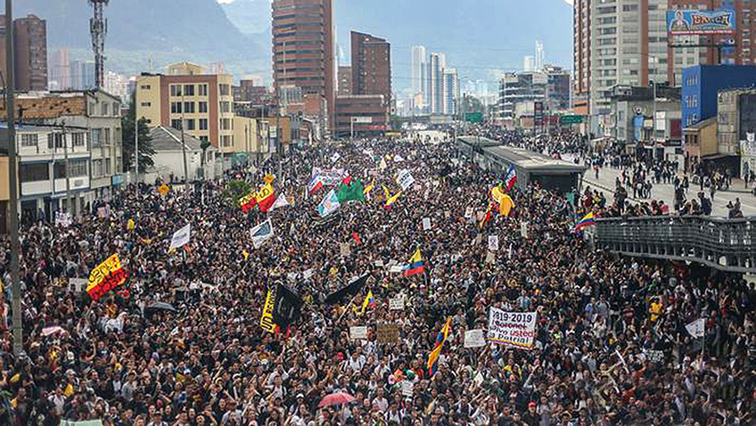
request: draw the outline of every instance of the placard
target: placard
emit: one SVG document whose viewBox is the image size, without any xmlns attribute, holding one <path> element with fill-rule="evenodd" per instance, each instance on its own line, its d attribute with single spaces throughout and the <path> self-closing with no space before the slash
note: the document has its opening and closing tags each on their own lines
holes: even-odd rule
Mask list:
<svg viewBox="0 0 756 426">
<path fill-rule="evenodd" d="M 350 249 L 350 245 L 347 241 L 346 243 L 341 243 L 340 246 L 340 252 L 341 256 L 346 257 L 350 255 L 351 253 Z"/>
<path fill-rule="evenodd" d="M 495 261 L 495 256 L 493 252 L 489 251 L 487 251 L 487 253 L 485 261 L 487 263 L 494 263 Z"/>
<path fill-rule="evenodd" d="M 374 262 L 375 267 L 383 267 L 384 265 L 383 260 L 379 259 Z"/>
<path fill-rule="evenodd" d="M 399 296 L 397 297 L 389 300 L 389 309 L 392 310 L 403 310 L 404 308 L 404 298 L 403 296 Z"/>
<path fill-rule="evenodd" d="M 422 222 L 423 230 L 425 230 L 426 231 L 431 229 L 431 219 L 428 217 L 424 218 L 423 218 Z"/>
<path fill-rule="evenodd" d="M 397 184 L 401 187 L 403 191 L 407 190 L 414 184 L 415 180 L 411 173 L 408 170 L 404 169 L 399 171 L 396 180 Z"/>
<path fill-rule="evenodd" d="M 657 363 L 663 363 L 665 359 L 664 352 L 659 350 L 650 350 L 644 349 L 644 353 L 648 358 L 650 362 Z"/>
<path fill-rule="evenodd" d="M 70 291 L 77 293 L 79 293 L 83 291 L 86 287 L 88 282 L 88 280 L 84 278 L 70 278 L 69 281 L 69 287 Z"/>
<path fill-rule="evenodd" d="M 522 221 L 520 225 L 521 238 L 526 239 L 528 238 L 528 226 L 529 222 L 527 221 Z"/>
<path fill-rule="evenodd" d="M 350 328 L 350 339 L 354 340 L 363 339 L 367 339 L 368 337 L 367 330 L 367 326 L 353 326 L 351 327 Z"/>
<path fill-rule="evenodd" d="M 313 270 L 312 269 L 308 269 L 303 272 L 303 278 L 306 280 L 311 278 L 313 274 Z"/>
<path fill-rule="evenodd" d="M 406 380 L 405 380 L 401 382 L 401 391 L 403 396 L 408 397 L 412 397 L 413 395 L 414 387 L 414 383 L 410 381 Z"/>
<path fill-rule="evenodd" d="M 393 265 L 395 266 L 391 266 L 389 270 L 390 273 L 400 273 L 403 271 L 403 267 L 400 265 Z"/>
<path fill-rule="evenodd" d="M 394 324 L 379 324 L 377 328 L 377 340 L 379 344 L 392 343 L 399 343 L 399 330 L 398 325 Z"/>
<path fill-rule="evenodd" d="M 70 213 L 67 212 L 57 211 L 55 213 L 55 225 L 57 226 L 66 227 L 70 226 L 72 222 Z"/>
<path fill-rule="evenodd" d="M 498 308 L 491 307 L 489 312 L 488 331 L 487 339 L 491 342 L 508 346 L 524 349 L 532 349 L 535 335 L 536 317 L 536 312 L 506 312 Z"/>
<path fill-rule="evenodd" d="M 472 330 L 466 330 L 464 338 L 464 347 L 469 348 L 482 347 L 486 345 L 485 335 L 483 329 L 474 329 Z"/>
<path fill-rule="evenodd" d="M 473 208 L 471 207 L 467 207 L 465 211 L 465 213 L 464 217 L 467 219 L 468 219 L 472 218 L 473 212 Z"/>
<path fill-rule="evenodd" d="M 491 251 L 498 251 L 499 247 L 499 240 L 497 235 L 492 235 L 488 237 L 488 250 Z"/>
</svg>

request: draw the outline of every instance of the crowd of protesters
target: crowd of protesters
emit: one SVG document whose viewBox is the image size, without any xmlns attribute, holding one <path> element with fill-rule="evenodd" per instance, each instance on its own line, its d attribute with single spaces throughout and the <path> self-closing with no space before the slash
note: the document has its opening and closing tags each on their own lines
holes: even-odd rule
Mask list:
<svg viewBox="0 0 756 426">
<path fill-rule="evenodd" d="M 670 262 L 644 262 L 591 249 L 572 224 L 589 211 L 607 215 L 617 206 L 587 187 L 574 208 L 563 194 L 531 186 L 510 191 L 515 205 L 509 216 L 495 215 L 485 222 L 490 189 L 502 180 L 460 157 L 449 142 L 363 141 L 290 153 L 280 165 L 270 161 L 257 168 L 230 173 L 223 181 L 200 183 L 162 195 L 154 185 L 125 189 L 64 228 L 41 222 L 22 228 L 20 261 L 24 333 L 23 356 L 12 356 L 10 262 L 9 241 L 0 239 L 0 351 L 0 424 L 21 425 L 97 419 L 108 425 L 580 425 L 743 425 L 756 423 L 756 291 L 740 277 Z M 538 313 L 534 346 L 528 350 L 490 343 L 480 348 L 464 348 L 465 330 L 484 329 L 492 306 L 506 311 Z M 316 210 L 328 187 L 311 195 L 306 192 L 313 167 L 342 168 L 373 189 L 364 201 L 350 201 L 323 221 Z M 301 316 L 285 331 L 270 334 L 259 326 L 267 289 L 283 280 L 305 300 Z M 278 197 L 287 195 L 292 205 L 264 214 L 255 209 L 246 214 L 233 202 L 232 181 L 242 180 L 256 187 L 267 173 L 276 174 L 272 184 Z M 97 301 L 72 284 L 113 253 L 118 253 L 129 280 Z M 371 276 L 363 292 L 336 305 L 323 304 L 324 297 L 364 273 Z M 399 191 L 394 177 L 401 168 L 410 170 L 416 182 L 389 208 L 384 207 L 382 186 L 392 194 Z M 385 267 L 393 261 L 404 264 L 419 247 L 426 271 L 408 278 Z M 440 330 L 449 316 L 451 327 L 433 375 L 426 364 Z M 275 236 L 256 249 L 248 231 L 270 217 Z M 382 323 L 398 324 L 400 335 L 397 343 L 378 343 L 375 328 Z M 169 250 L 171 235 L 189 222 L 192 227 L 191 241 L 179 250 Z M 320 408 L 323 398 L 338 391 L 350 394 L 354 402 Z M 703 318 L 705 335 L 695 339 L 685 326 Z M 368 326 L 368 339 L 350 340 L 350 326 Z M 389 310 L 389 299 L 404 296 L 404 310 Z M 488 252 L 486 241 L 491 234 L 499 237 L 499 250 Z M 374 299 L 366 310 L 363 302 L 369 289 Z M 412 382 L 409 395 L 400 383 Z"/>
</svg>

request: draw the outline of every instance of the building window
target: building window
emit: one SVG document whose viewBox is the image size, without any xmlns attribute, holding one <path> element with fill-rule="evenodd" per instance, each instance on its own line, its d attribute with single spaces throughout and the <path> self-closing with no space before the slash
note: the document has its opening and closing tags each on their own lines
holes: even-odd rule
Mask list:
<svg viewBox="0 0 756 426">
<path fill-rule="evenodd" d="M 199 119 L 199 130 L 207 130 L 208 128 L 208 120 L 206 119 Z"/>
<path fill-rule="evenodd" d="M 185 129 L 189 131 L 191 131 L 195 130 L 195 120 L 193 119 L 186 119 L 185 121 L 186 125 Z"/>
<path fill-rule="evenodd" d="M 33 182 L 40 181 L 49 180 L 49 166 L 47 163 L 27 164 L 22 163 L 19 167 L 19 174 L 21 182 Z"/>
<path fill-rule="evenodd" d="M 182 113 L 182 103 L 180 102 L 172 102 L 171 105 L 171 113 L 177 114 Z"/>
<path fill-rule="evenodd" d="M 179 84 L 174 84 L 170 86 L 171 94 L 171 96 L 182 96 L 182 89 L 181 91 L 182 86 Z"/>
<path fill-rule="evenodd" d="M 187 113 L 194 113 L 195 111 L 195 103 L 193 102 L 184 102 L 184 112 Z"/>
<path fill-rule="evenodd" d="M 107 175 L 111 175 L 112 173 L 112 169 L 111 160 L 110 158 L 106 158 L 104 161 L 105 165 L 105 174 Z"/>
<path fill-rule="evenodd" d="M 194 96 L 194 85 L 192 84 L 185 84 L 184 87 L 184 95 L 189 96 Z"/>
<path fill-rule="evenodd" d="M 206 101 L 200 101 L 199 104 L 199 113 L 207 113 L 208 111 L 208 105 Z"/>
<path fill-rule="evenodd" d="M 151 88 L 151 86 L 149 85 L 142 85 L 141 84 L 140 89 L 145 90 L 150 90 Z"/>
<path fill-rule="evenodd" d="M 105 128 L 104 130 L 103 128 L 103 143 L 107 145 L 109 145 L 111 141 L 111 133 L 109 128 Z"/>
<path fill-rule="evenodd" d="M 171 122 L 171 127 L 177 130 L 181 130 L 181 120 L 179 119 L 172 119 Z"/>
<path fill-rule="evenodd" d="M 141 102 L 141 106 L 144 107 L 149 107 L 151 106 L 151 102 Z"/>
<path fill-rule="evenodd" d="M 73 160 L 69 160 L 69 164 L 70 168 L 69 177 L 78 177 L 87 176 L 87 165 L 88 159 L 75 159 Z"/>
<path fill-rule="evenodd" d="M 61 133 L 49 133 L 48 136 L 48 149 L 53 149 L 53 139 L 56 150 L 58 148 L 62 148 L 64 147 L 64 143 L 63 134 Z"/>
<path fill-rule="evenodd" d="M 219 92 L 220 96 L 229 96 L 230 92 L 230 88 L 228 84 L 220 84 L 219 87 Z"/>
<path fill-rule="evenodd" d="M 227 135 L 225 135 L 221 137 L 222 145 L 224 147 L 231 147 L 233 144 L 231 136 Z"/>
<path fill-rule="evenodd" d="M 85 143 L 85 134 L 82 132 L 72 133 L 72 142 L 74 147 L 83 147 Z"/>
<path fill-rule="evenodd" d="M 101 105 L 101 115 L 104 116 L 108 116 L 109 114 L 109 104 L 105 102 L 104 101 Z"/>
<path fill-rule="evenodd" d="M 199 96 L 207 96 L 208 94 L 208 85 L 206 84 L 199 84 L 198 87 Z"/>
<path fill-rule="evenodd" d="M 22 134 L 21 137 L 21 146 L 24 147 L 36 147 L 38 143 L 38 134 Z"/>
<path fill-rule="evenodd" d="M 90 134 L 91 147 L 97 147 L 101 146 L 102 142 L 101 137 L 102 132 L 101 129 L 91 129 Z"/>
<path fill-rule="evenodd" d="M 97 178 L 102 176 L 102 159 L 96 159 L 92 161 L 92 173 L 93 177 Z"/>
<path fill-rule="evenodd" d="M 220 120 L 220 129 L 223 130 L 230 130 L 231 128 L 230 124 L 230 120 L 226 118 L 224 118 Z"/>
<path fill-rule="evenodd" d="M 220 113 L 229 113 L 230 111 L 230 102 L 220 102 Z"/>
</svg>

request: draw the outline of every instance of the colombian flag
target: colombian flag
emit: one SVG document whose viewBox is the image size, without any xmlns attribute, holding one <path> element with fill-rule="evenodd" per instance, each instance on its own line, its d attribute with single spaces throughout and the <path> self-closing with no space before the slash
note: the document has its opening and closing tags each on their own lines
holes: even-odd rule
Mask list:
<svg viewBox="0 0 756 426">
<path fill-rule="evenodd" d="M 429 370 L 429 375 L 432 376 L 437 370 L 438 364 L 437 362 L 444 344 L 447 339 L 448 335 L 450 331 L 450 325 L 451 317 L 449 317 L 441 330 L 438 334 L 436 340 L 434 348 L 431 353 L 429 357 L 427 365 Z"/>
<path fill-rule="evenodd" d="M 424 264 L 421 253 L 419 247 L 410 259 L 408 264 L 404 266 L 403 271 L 403 276 L 408 277 L 425 271 Z"/>
<path fill-rule="evenodd" d="M 584 227 L 588 226 L 595 225 L 595 222 L 593 212 L 590 212 L 582 218 L 580 222 L 579 222 L 574 226 L 574 230 L 582 229 Z"/>
<path fill-rule="evenodd" d="M 374 297 L 371 290 L 369 290 L 364 301 L 363 301 L 361 313 L 363 315 L 368 306 L 373 306 L 374 302 Z"/>
</svg>

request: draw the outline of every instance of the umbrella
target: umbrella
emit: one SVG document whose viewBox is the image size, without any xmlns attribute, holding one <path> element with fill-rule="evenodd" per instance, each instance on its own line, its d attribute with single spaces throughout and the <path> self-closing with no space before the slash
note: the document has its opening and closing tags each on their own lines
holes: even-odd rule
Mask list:
<svg viewBox="0 0 756 426">
<path fill-rule="evenodd" d="M 339 392 L 328 395 L 322 399 L 318 405 L 318 408 L 321 408 L 334 405 L 350 403 L 356 399 L 349 394 L 344 392 Z"/>
<path fill-rule="evenodd" d="M 154 312 L 160 310 L 164 310 L 174 312 L 176 312 L 176 310 L 171 304 L 163 302 L 156 302 L 151 305 L 146 307 L 145 309 L 145 313 L 150 312 Z"/>
</svg>

